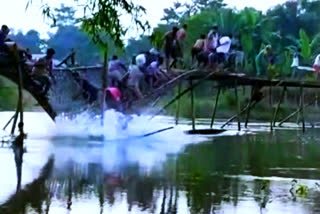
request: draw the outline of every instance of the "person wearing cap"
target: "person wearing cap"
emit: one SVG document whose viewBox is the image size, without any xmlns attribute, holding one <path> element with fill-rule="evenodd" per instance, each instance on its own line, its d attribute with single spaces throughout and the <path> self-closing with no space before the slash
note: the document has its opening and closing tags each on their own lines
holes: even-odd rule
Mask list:
<svg viewBox="0 0 320 214">
<path fill-rule="evenodd" d="M 143 97 L 143 95 L 141 91 L 142 87 L 142 82 L 143 84 L 145 76 L 144 74 L 139 67 L 136 62 L 136 57 L 133 57 L 132 60 L 131 65 L 130 65 L 128 70 L 129 74 L 127 81 L 127 87 L 133 92 L 134 96 L 134 97 L 139 99 Z"/>
<path fill-rule="evenodd" d="M 255 61 L 256 68 L 257 74 L 257 76 L 265 76 L 267 74 L 267 70 L 269 63 L 269 58 L 271 55 L 272 51 L 272 47 L 271 45 L 267 45 L 264 49 L 260 51 L 258 55 L 256 56 Z"/>
</svg>

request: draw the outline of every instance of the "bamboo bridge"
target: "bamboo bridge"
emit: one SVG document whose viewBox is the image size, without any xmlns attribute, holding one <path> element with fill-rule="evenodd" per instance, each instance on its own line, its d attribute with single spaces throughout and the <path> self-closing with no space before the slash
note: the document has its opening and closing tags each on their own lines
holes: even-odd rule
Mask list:
<svg viewBox="0 0 320 214">
<path fill-rule="evenodd" d="M 177 104 L 176 120 L 177 124 L 179 119 L 180 98 L 189 92 L 190 96 L 192 119 L 192 130 L 196 131 L 195 122 L 195 102 L 194 89 L 206 81 L 214 82 L 217 89 L 215 104 L 212 109 L 211 128 L 212 129 L 222 88 L 227 87 L 234 89 L 234 94 L 237 105 L 235 109 L 236 114 L 229 119 L 221 128 L 223 128 L 237 118 L 238 128 L 241 131 L 241 124 L 240 115 L 246 114 L 244 125 L 247 126 L 250 116 L 251 109 L 264 98 L 260 91 L 262 88 L 269 87 L 269 88 L 282 87 L 281 97 L 277 105 L 277 107 L 270 122 L 270 128 L 273 129 L 277 122 L 281 125 L 297 113 L 301 113 L 303 131 L 305 130 L 304 109 L 311 104 L 304 104 L 304 89 L 309 88 L 320 88 L 320 83 L 315 81 L 311 82 L 287 80 L 283 80 L 271 79 L 271 80 L 247 76 L 241 73 L 237 73 L 219 72 L 207 70 L 193 69 L 195 70 L 185 70 L 176 72 L 176 77 L 171 79 L 163 85 L 144 95 L 142 99 L 133 101 L 134 104 L 153 101 L 158 99 L 170 89 L 178 86 L 178 94 L 176 95 L 153 116 L 163 113 L 165 109 L 175 103 Z M 33 79 L 25 72 L 23 63 L 9 63 L 0 66 L 0 75 L 9 79 L 30 93 L 49 116 L 54 120 L 59 113 L 55 106 L 47 96 L 39 92 L 39 87 Z M 88 81 L 97 88 L 101 88 L 101 74 L 104 69 L 100 66 L 82 67 L 60 68 L 54 70 L 55 75 L 61 76 L 60 81 L 64 82 L 71 81 L 73 77 L 70 73 L 77 72 L 86 74 Z M 300 103 L 296 111 L 281 121 L 277 121 L 277 118 L 281 104 L 283 100 L 288 87 L 300 88 Z M 241 86 L 252 86 L 251 97 L 246 107 L 242 110 L 240 106 L 238 88 Z M 181 83 L 185 81 L 190 85 L 182 90 Z M 21 72 L 21 82 L 20 80 L 19 69 Z M 205 134 L 209 130 L 204 130 Z M 57 81 L 59 85 L 59 77 Z"/>
</svg>

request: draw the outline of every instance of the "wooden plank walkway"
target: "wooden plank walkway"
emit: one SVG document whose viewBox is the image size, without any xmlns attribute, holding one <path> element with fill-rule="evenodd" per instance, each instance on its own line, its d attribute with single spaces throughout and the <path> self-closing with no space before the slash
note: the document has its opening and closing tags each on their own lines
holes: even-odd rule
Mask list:
<svg viewBox="0 0 320 214">
<path fill-rule="evenodd" d="M 252 86 L 261 88 L 264 87 L 273 87 L 277 86 L 281 87 L 314 88 L 320 88 L 320 82 L 314 81 L 283 80 L 275 79 L 270 80 L 261 78 L 247 76 L 242 73 L 233 73 L 215 72 L 204 70 L 195 69 L 193 70 L 175 70 L 174 72 L 177 77 L 170 80 L 161 86 L 145 96 L 145 98 L 149 98 L 153 99 L 148 95 L 157 94 L 158 98 L 171 87 L 175 87 L 179 82 L 184 81 L 198 81 L 214 81 L 219 83 L 219 86 L 223 87 Z M 23 85 L 24 89 L 28 91 L 38 102 L 49 115 L 53 120 L 56 116 L 56 113 L 47 97 L 41 94 L 37 88 L 37 84 L 23 71 Z M 17 65 L 11 64 L 5 65 L 0 65 L 0 74 L 18 84 Z M 62 68 L 54 69 L 54 72 L 77 72 L 92 71 L 91 75 L 99 75 L 95 72 L 102 72 L 102 66 L 91 66 L 85 67 L 80 67 Z"/>
</svg>

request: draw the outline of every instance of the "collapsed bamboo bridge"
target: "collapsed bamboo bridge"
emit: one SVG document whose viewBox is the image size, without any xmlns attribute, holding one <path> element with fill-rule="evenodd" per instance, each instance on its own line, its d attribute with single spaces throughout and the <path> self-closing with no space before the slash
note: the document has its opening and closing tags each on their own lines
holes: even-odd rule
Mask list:
<svg viewBox="0 0 320 214">
<path fill-rule="evenodd" d="M 247 127 L 250 116 L 251 109 L 265 97 L 261 93 L 261 89 L 266 87 L 273 88 L 282 88 L 282 92 L 273 116 L 270 121 L 270 125 L 271 131 L 276 124 L 281 125 L 296 114 L 299 113 L 302 118 L 302 129 L 305 130 L 304 109 L 312 104 L 305 104 L 304 99 L 304 89 L 309 88 L 315 89 L 320 88 L 320 83 L 313 81 L 299 81 L 289 80 L 267 79 L 246 76 L 245 74 L 241 73 L 218 72 L 207 70 L 195 69 L 193 70 L 176 71 L 176 77 L 171 79 L 161 86 L 144 95 L 143 99 L 134 101 L 133 103 L 141 103 L 147 100 L 150 104 L 150 100 L 154 100 L 158 99 L 171 88 L 178 86 L 178 93 L 165 105 L 154 116 L 161 114 L 172 104 L 176 103 L 176 124 L 179 120 L 179 111 L 181 107 L 180 100 L 185 94 L 190 94 L 191 109 L 192 115 L 192 131 L 196 130 L 195 100 L 194 89 L 206 81 L 210 81 L 215 82 L 215 87 L 217 88 L 217 92 L 214 105 L 212 109 L 212 115 L 210 127 L 212 129 L 214 122 L 218 104 L 221 96 L 221 89 L 225 87 L 233 88 L 235 99 L 237 104 L 235 110 L 236 114 L 229 119 L 221 128 L 222 129 L 231 122 L 237 118 L 238 130 L 241 130 L 241 115 L 246 114 L 245 119 L 244 126 Z M 50 101 L 47 96 L 39 92 L 39 88 L 35 82 L 23 69 L 23 65 L 14 63 L 10 64 L 0 65 L 0 75 L 4 76 L 22 87 L 31 94 L 48 115 L 54 120 L 58 113 L 54 106 Z M 281 121 L 277 120 L 278 114 L 286 92 L 289 87 L 300 88 L 300 103 L 297 110 Z M 101 84 L 101 74 L 104 67 L 95 66 L 91 67 L 78 67 L 54 69 L 54 74 L 65 74 L 75 72 L 86 73 L 95 79 L 88 78 L 89 82 L 98 88 Z M 252 86 L 251 97 L 245 108 L 241 109 L 240 105 L 238 89 L 241 86 Z M 181 82 L 188 82 L 189 86 L 183 90 Z M 63 81 L 72 81 L 72 76 L 68 76 L 69 79 L 64 78 Z M 19 69 L 22 70 L 20 81 L 18 73 Z"/>
</svg>

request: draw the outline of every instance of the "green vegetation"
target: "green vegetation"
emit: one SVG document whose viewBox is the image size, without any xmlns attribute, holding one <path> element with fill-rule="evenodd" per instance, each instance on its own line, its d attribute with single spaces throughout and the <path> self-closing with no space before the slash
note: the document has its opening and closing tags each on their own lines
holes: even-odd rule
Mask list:
<svg viewBox="0 0 320 214">
<path fill-rule="evenodd" d="M 275 57 L 275 65 L 270 69 L 273 77 L 284 77 L 290 74 L 290 68 L 293 54 L 298 48 L 302 49 L 303 60 L 302 64 L 312 66 L 313 59 L 320 51 L 319 41 L 320 35 L 320 27 L 319 23 L 320 17 L 319 13 L 317 12 L 320 8 L 320 1 L 289 1 L 283 4 L 270 9 L 265 14 L 253 8 L 246 8 L 240 11 L 228 8 L 221 0 L 195 0 L 190 4 L 176 4 L 172 7 L 164 10 L 165 14 L 163 19 L 167 24 L 161 24 L 154 29 L 150 39 L 153 45 L 160 49 L 161 45 L 161 39 L 164 33 L 169 30 L 175 25 L 188 24 L 188 36 L 186 42 L 186 49 L 190 50 L 195 41 L 199 38 L 201 34 L 207 34 L 212 25 L 217 24 L 221 35 L 233 35 L 234 45 L 237 49 L 241 48 L 245 53 L 245 65 L 242 71 L 255 73 L 254 58 L 265 45 L 270 44 L 273 46 L 273 54 Z M 186 59 L 190 59 L 190 51 L 185 52 Z M 147 40 L 148 38 L 142 36 L 141 40 Z"/>
</svg>

